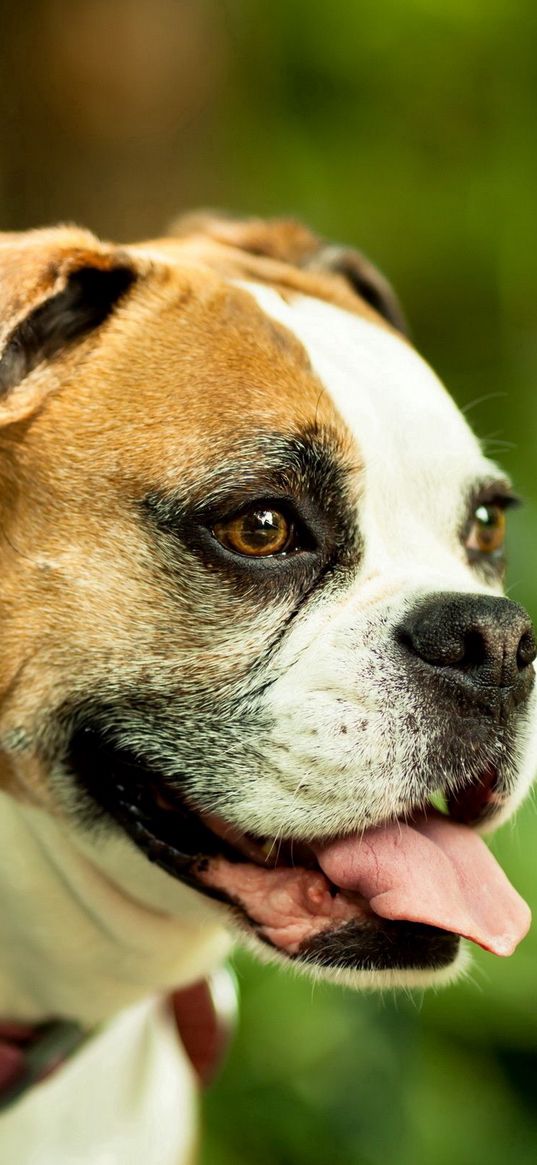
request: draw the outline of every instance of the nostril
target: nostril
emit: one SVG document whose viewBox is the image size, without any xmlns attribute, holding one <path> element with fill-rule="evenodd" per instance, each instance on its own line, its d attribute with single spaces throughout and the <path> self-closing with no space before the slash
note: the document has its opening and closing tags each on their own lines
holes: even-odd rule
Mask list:
<svg viewBox="0 0 537 1165">
<path fill-rule="evenodd" d="M 533 663 L 537 656 L 537 646 L 534 634 L 532 630 L 528 629 L 521 636 L 518 646 L 516 659 L 518 670 L 522 671 Z"/>
<path fill-rule="evenodd" d="M 407 631 L 405 627 L 396 628 L 396 638 L 397 642 L 411 654 L 418 654 L 415 649 L 414 642 L 412 635 Z"/>
<path fill-rule="evenodd" d="M 465 672 L 481 668 L 486 662 L 488 653 L 486 641 L 480 631 L 472 630 L 456 634 L 449 633 L 449 628 L 443 629 L 443 634 L 431 633 L 427 624 L 410 633 L 404 628 L 398 629 L 398 642 L 411 653 L 432 666 L 442 668 L 455 668 Z"/>
<path fill-rule="evenodd" d="M 483 636 L 479 631 L 470 631 L 465 634 L 463 639 L 464 647 L 459 660 L 456 661 L 461 670 L 465 670 L 470 671 L 475 668 L 481 668 L 487 661 L 488 652 L 487 645 Z"/>
</svg>

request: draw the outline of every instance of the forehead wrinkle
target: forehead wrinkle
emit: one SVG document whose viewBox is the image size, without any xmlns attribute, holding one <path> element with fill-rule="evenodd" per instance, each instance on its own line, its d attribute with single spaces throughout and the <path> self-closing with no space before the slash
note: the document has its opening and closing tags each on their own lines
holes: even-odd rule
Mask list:
<svg viewBox="0 0 537 1165">
<path fill-rule="evenodd" d="M 311 366 L 306 349 L 291 329 L 264 312 L 249 293 L 211 273 L 170 269 L 164 281 L 157 277 L 133 299 L 130 310 L 112 322 L 106 344 L 97 344 L 86 361 L 83 378 L 76 360 L 67 371 L 62 385 L 33 427 L 37 451 L 46 448 L 46 473 L 54 476 L 67 442 L 72 454 L 70 460 L 88 475 L 88 459 L 95 474 L 116 476 L 118 459 L 126 476 L 136 480 L 166 479 L 217 456 L 226 456 L 230 445 L 246 440 L 261 429 L 291 433 L 316 425 L 344 429 L 331 401 Z"/>
</svg>

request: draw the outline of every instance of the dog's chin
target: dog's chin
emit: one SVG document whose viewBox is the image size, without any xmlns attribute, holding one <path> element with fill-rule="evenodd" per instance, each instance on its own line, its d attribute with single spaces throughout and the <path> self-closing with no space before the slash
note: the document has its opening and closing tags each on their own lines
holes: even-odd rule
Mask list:
<svg viewBox="0 0 537 1165">
<path fill-rule="evenodd" d="M 283 960 L 318 976 L 361 987 L 421 986 L 453 979 L 464 966 L 465 957 L 459 934 L 419 921 L 381 917 L 363 895 L 335 884 L 322 869 L 317 857 L 319 846 L 290 838 L 276 842 L 239 831 L 216 815 L 200 812 L 139 758 L 107 740 L 97 728 L 79 728 L 71 738 L 68 761 L 72 776 L 82 792 L 85 810 L 107 820 L 114 819 L 152 863 L 226 907 L 229 921 L 264 958 Z M 483 818 L 490 810 L 496 776 L 489 771 L 477 789 L 473 786 L 451 806 L 458 820 Z"/>
</svg>

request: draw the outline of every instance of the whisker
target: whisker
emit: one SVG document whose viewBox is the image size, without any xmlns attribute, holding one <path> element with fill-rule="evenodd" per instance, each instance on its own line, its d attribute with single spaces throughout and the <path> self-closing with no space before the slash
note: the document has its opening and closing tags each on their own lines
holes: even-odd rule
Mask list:
<svg viewBox="0 0 537 1165">
<path fill-rule="evenodd" d="M 481 395 L 460 408 L 460 410 L 465 416 L 475 408 L 484 403 L 497 399 L 505 399 L 508 397 L 508 393 L 503 391 L 496 391 Z"/>
</svg>

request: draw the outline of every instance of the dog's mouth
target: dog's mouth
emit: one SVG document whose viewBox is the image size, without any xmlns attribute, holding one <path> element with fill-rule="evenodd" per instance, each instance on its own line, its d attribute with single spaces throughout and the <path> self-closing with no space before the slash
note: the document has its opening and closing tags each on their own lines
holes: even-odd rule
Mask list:
<svg viewBox="0 0 537 1165">
<path fill-rule="evenodd" d="M 68 762 L 76 778 L 101 809 L 111 814 L 148 858 L 176 878 L 231 907 L 240 924 L 268 946 L 291 959 L 319 966 L 371 971 L 440 970 L 455 961 L 461 936 L 496 954 L 509 956 L 526 933 L 530 922 L 529 909 L 511 885 L 474 827 L 501 803 L 497 771 L 488 765 L 479 779 L 448 799 L 443 813 L 431 805 L 416 814 L 356 834 L 310 842 L 259 837 L 231 826 L 218 815 L 199 812 L 153 769 L 131 753 L 110 744 L 97 729 L 81 728 L 72 737 Z"/>
</svg>

